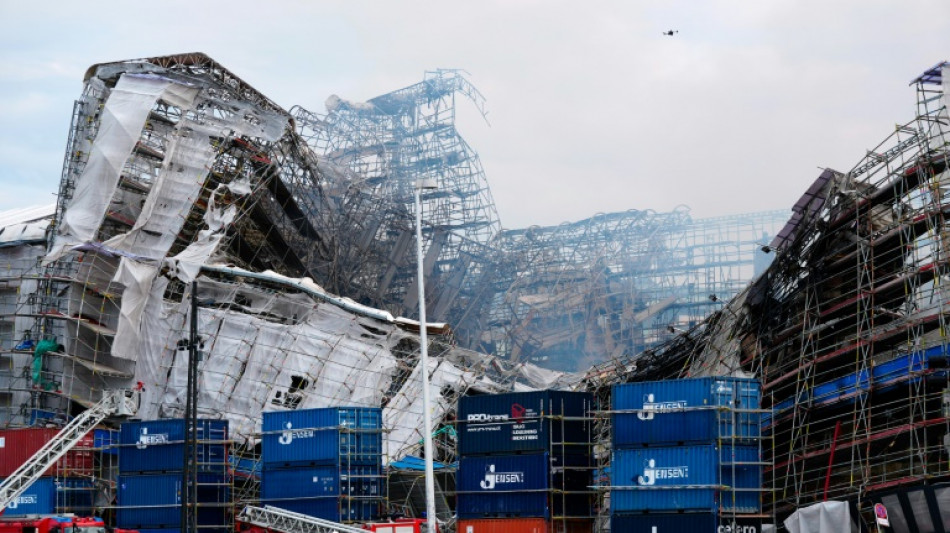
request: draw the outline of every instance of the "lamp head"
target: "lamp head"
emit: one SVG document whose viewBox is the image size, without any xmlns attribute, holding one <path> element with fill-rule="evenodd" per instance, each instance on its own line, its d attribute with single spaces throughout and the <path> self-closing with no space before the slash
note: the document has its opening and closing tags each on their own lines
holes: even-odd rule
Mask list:
<svg viewBox="0 0 950 533">
<path fill-rule="evenodd" d="M 415 180 L 414 185 L 415 189 L 420 190 L 433 190 L 438 188 L 436 180 L 431 178 L 423 178 Z"/>
</svg>

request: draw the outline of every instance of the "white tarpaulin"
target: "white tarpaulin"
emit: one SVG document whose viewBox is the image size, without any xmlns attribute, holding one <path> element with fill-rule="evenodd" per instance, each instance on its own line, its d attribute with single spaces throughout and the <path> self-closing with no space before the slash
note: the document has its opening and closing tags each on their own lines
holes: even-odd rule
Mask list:
<svg viewBox="0 0 950 533">
<path fill-rule="evenodd" d="M 48 259 L 58 258 L 70 246 L 94 240 L 108 208 L 125 163 L 139 140 L 146 120 L 155 103 L 171 84 L 169 80 L 157 77 L 126 74 L 120 78 L 103 107 L 98 132 L 82 174 L 76 182 L 76 186 L 51 250 Z"/>
<path fill-rule="evenodd" d="M 89 400 L 94 388 L 144 384 L 139 418 L 181 417 L 185 403 L 191 307 L 191 281 L 198 279 L 198 332 L 201 342 L 198 384 L 200 416 L 229 419 L 234 437 L 256 441 L 262 411 L 340 406 L 383 406 L 389 456 L 396 459 L 421 441 L 422 396 L 419 382 L 418 343 L 411 321 L 324 291 L 308 278 L 290 278 L 278 273 L 249 271 L 246 257 L 236 257 L 229 236 L 258 199 L 254 189 L 266 186 L 269 179 L 278 179 L 284 136 L 293 135 L 290 115 L 254 97 L 248 98 L 216 79 L 172 71 L 157 73 L 119 73 L 105 68 L 103 78 L 87 79 L 72 157 L 86 164 L 73 166 L 77 184 L 46 260 L 48 264 L 76 252 L 81 275 L 73 291 L 79 306 L 64 310 L 68 351 L 86 364 L 115 366 L 112 374 L 74 372 L 66 391 Z M 495 386 L 484 374 L 491 370 L 500 390 L 512 386 L 527 389 L 555 387 L 564 374 L 526 365 L 505 365 L 490 357 L 452 348 L 430 360 L 431 392 L 436 401 L 433 416 L 438 421 L 470 385 Z M 270 240 L 279 247 L 280 230 L 254 219 L 240 247 L 251 252 Z M 283 264 L 277 257 L 259 262 L 279 269 Z"/>
<path fill-rule="evenodd" d="M 858 529 L 855 523 L 851 520 L 849 503 L 845 502 L 828 501 L 815 504 L 798 510 L 785 520 L 784 524 L 790 533 L 858 533 Z"/>
</svg>

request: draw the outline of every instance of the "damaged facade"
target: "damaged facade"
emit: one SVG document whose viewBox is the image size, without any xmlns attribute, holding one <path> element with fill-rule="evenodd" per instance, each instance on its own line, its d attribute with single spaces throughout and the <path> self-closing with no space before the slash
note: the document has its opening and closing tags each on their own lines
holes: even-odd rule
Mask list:
<svg viewBox="0 0 950 533">
<path fill-rule="evenodd" d="M 454 128 L 456 96 L 463 96 L 484 113 L 484 99 L 458 70 L 429 72 L 422 82 L 361 103 L 330 97 L 325 114 L 282 108 L 206 55 L 184 54 L 95 65 L 87 72 L 83 93 L 74 107 L 57 204 L 40 213 L 18 213 L 0 236 L 0 384 L 0 425 L 25 426 L 44 418 L 61 420 L 97 400 L 105 390 L 145 384 L 141 418 L 182 416 L 184 402 L 189 304 L 196 297 L 202 357 L 199 370 L 199 417 L 229 418 L 236 442 L 255 445 L 261 411 L 342 405 L 383 406 L 388 458 L 418 453 L 422 410 L 418 374 L 418 336 L 412 196 L 416 179 L 436 179 L 440 188 L 423 194 L 426 296 L 429 313 L 431 386 L 438 418 L 451 417 L 458 396 L 468 392 L 580 387 L 580 375 L 567 373 L 614 357 L 622 361 L 675 337 L 676 329 L 693 327 L 737 292 L 769 261 L 760 249 L 788 218 L 784 211 L 695 220 L 684 207 L 669 213 L 629 210 L 551 227 L 503 230 L 480 161 Z M 437 460 L 454 460 L 452 432 L 440 433 Z"/>
<path fill-rule="evenodd" d="M 203 356 L 200 375 L 200 416 L 230 418 L 234 434 L 252 441 L 261 410 L 339 405 L 384 405 L 390 457 L 413 451 L 421 437 L 416 422 L 422 412 L 417 379 L 417 323 L 331 294 L 306 275 L 322 273 L 328 252 L 313 225 L 335 213 L 322 185 L 345 180 L 343 171 L 313 155 L 293 128 L 293 117 L 206 56 L 196 54 L 93 66 L 88 73 L 83 97 L 76 103 L 59 201 L 49 228 L 48 251 L 43 235 L 5 247 L 4 342 L 8 389 L 4 425 L 26 425 L 39 416 L 62 417 L 98 399 L 101 391 L 144 383 L 142 418 L 181 416 L 184 397 L 187 321 L 191 282 L 198 279 L 199 325 Z M 516 382 L 529 387 L 552 387 L 562 375 L 538 368 L 519 367 L 455 347 L 444 336 L 433 341 L 432 393 L 448 395 L 439 412 L 454 404 L 453 396 L 473 386 L 504 391 Z M 442 326 L 429 324 L 435 334 L 443 333 Z"/>
<path fill-rule="evenodd" d="M 828 499 L 849 500 L 859 512 L 869 513 L 872 503 L 885 503 L 896 531 L 948 531 L 950 484 L 950 375 L 948 371 L 948 230 L 950 165 L 950 63 L 941 63 L 912 82 L 917 91 L 916 118 L 900 125 L 848 171 L 824 170 L 796 204 L 792 218 L 769 245 L 776 257 L 768 270 L 725 307 L 668 344 L 593 368 L 586 381 L 606 397 L 609 383 L 689 376 L 751 374 L 761 378 L 766 415 L 766 484 L 775 494 L 767 506 L 781 518 L 800 507 Z"/>
</svg>

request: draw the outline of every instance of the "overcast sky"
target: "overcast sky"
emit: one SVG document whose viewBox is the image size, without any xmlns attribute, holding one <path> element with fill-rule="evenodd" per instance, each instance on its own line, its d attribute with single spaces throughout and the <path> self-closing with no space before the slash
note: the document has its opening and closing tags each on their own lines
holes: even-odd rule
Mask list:
<svg viewBox="0 0 950 533">
<path fill-rule="evenodd" d="M 582 219 L 597 213 L 634 209 L 667 211 L 685 203 L 697 218 L 790 207 L 825 166 L 846 171 L 900 123 L 913 118 L 915 95 L 908 83 L 927 68 L 950 57 L 950 0 L 936 0 L 556 1 L 537 0 L 276 2 L 232 0 L 226 2 L 174 1 L 44 1 L 0 0 L 4 29 L 0 36 L 0 210 L 52 202 L 59 181 L 72 104 L 81 91 L 84 71 L 94 63 L 195 51 L 205 52 L 286 109 L 296 104 L 321 113 L 330 94 L 361 101 L 420 81 L 428 68 L 463 68 L 488 101 L 490 128 L 464 103 L 458 127 L 480 154 L 503 225 L 512 228 Z M 669 28 L 680 32 L 671 37 L 660 35 Z"/>
</svg>

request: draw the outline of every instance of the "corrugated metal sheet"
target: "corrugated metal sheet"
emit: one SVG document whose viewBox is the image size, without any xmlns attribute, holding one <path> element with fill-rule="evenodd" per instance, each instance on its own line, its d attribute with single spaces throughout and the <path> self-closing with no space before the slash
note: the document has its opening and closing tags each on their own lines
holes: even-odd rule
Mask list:
<svg viewBox="0 0 950 533">
<path fill-rule="evenodd" d="M 181 471 L 183 467 L 185 425 L 183 419 L 166 419 L 162 420 L 125 422 L 120 427 L 119 470 L 123 473 L 169 472 Z M 197 436 L 199 442 L 197 446 L 198 468 L 201 472 L 223 472 L 227 469 L 228 451 L 228 420 L 219 420 L 198 419 Z"/>
<path fill-rule="evenodd" d="M 181 473 L 140 475 L 133 476 L 120 475 L 117 480 L 117 500 L 116 523 L 118 527 L 131 529 L 154 528 L 175 528 L 181 526 L 181 498 L 182 478 Z M 227 524 L 228 508 L 232 505 L 230 486 L 225 476 L 219 474 L 201 473 L 198 476 L 198 524 L 211 526 Z"/>
<path fill-rule="evenodd" d="M 556 391 L 538 391 L 462 397 L 458 403 L 458 453 L 462 456 L 473 455 L 539 451 L 552 449 L 552 443 L 567 443 L 564 453 L 573 454 L 589 453 L 591 424 L 586 421 L 564 421 L 545 418 L 550 416 L 585 417 L 591 408 L 592 397 L 589 393 Z"/>
<path fill-rule="evenodd" d="M 591 533 L 593 525 L 592 520 L 569 520 L 565 521 L 559 520 L 552 521 L 539 518 L 506 518 L 504 519 L 460 519 L 457 523 L 456 532 L 461 533 Z"/>
<path fill-rule="evenodd" d="M 264 469 L 261 478 L 261 499 L 280 507 L 279 501 L 304 497 L 350 496 L 355 497 L 383 497 L 385 482 L 381 466 L 377 465 L 352 466 L 343 470 L 336 466 L 321 466 L 293 469 Z"/>
<path fill-rule="evenodd" d="M 0 477 L 6 477 L 11 475 L 38 450 L 57 434 L 60 430 L 53 428 L 21 428 L 0 430 Z M 46 475 L 91 475 L 94 466 L 93 437 L 90 433 L 82 439 L 77 445 L 44 474 Z"/>
<path fill-rule="evenodd" d="M 758 448 L 747 446 L 725 447 L 719 448 L 713 445 L 694 445 L 692 446 L 626 449 L 614 450 L 611 465 L 611 511 L 616 512 L 699 510 L 715 512 L 721 507 L 739 512 L 758 512 L 761 508 L 761 493 L 752 491 L 722 491 L 719 487 L 726 486 L 742 489 L 761 489 L 762 466 L 753 464 L 760 461 Z M 616 487 L 632 487 L 626 489 Z"/>
<path fill-rule="evenodd" d="M 464 518 L 509 517 L 533 517 L 548 518 L 565 514 L 572 516 L 590 516 L 590 497 L 585 494 L 570 494 L 551 498 L 553 488 L 584 492 L 590 483 L 590 470 L 583 469 L 559 471 L 547 453 L 521 455 L 464 457 L 460 459 L 456 480 L 457 486 L 457 515 Z M 571 462 L 574 466 L 589 459 L 582 456 Z"/>
<path fill-rule="evenodd" d="M 4 517 L 11 517 L 35 514 L 51 514 L 55 512 L 56 486 L 53 478 L 45 477 L 36 481 L 7 507 L 3 514 Z"/>
<path fill-rule="evenodd" d="M 263 413 L 262 459 L 265 467 L 311 466 L 337 464 L 380 464 L 382 451 L 381 409 L 364 407 L 337 407 Z"/>
<path fill-rule="evenodd" d="M 743 441 L 753 441 L 759 438 L 761 415 L 755 412 L 741 412 L 713 408 L 718 406 L 754 411 L 760 407 L 760 385 L 756 380 L 725 377 L 691 379 L 632 383 L 616 385 L 612 388 L 612 410 L 642 410 L 641 412 L 612 415 L 613 431 L 613 444 L 615 448 L 662 444 L 699 443 L 712 442 L 719 438 L 736 438 Z"/>
</svg>

